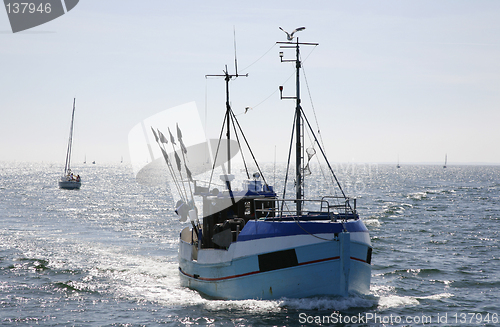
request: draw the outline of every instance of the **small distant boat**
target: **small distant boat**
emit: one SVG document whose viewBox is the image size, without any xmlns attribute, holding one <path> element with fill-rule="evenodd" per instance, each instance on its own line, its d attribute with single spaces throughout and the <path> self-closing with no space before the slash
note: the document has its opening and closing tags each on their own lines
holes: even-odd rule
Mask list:
<svg viewBox="0 0 500 327">
<path fill-rule="evenodd" d="M 95 160 L 94 162 L 93 160 L 92 164 L 96 164 Z"/>
<path fill-rule="evenodd" d="M 400 168 L 401 167 L 399 161 L 399 156 L 398 154 L 397 168 Z"/>
<path fill-rule="evenodd" d="M 59 182 L 59 187 L 63 189 L 80 189 L 82 183 L 80 175 L 75 175 L 71 170 L 71 161 L 72 145 L 73 129 L 74 123 L 75 103 L 76 99 L 74 99 L 72 115 L 68 145 L 64 173 Z"/>
<path fill-rule="evenodd" d="M 443 168 L 447 168 L 447 153 L 445 156 L 445 162 Z"/>
</svg>

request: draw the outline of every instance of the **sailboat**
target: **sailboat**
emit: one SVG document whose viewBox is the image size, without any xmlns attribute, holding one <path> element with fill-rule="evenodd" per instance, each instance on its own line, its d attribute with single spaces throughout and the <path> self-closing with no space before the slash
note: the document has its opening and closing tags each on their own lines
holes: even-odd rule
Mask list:
<svg viewBox="0 0 500 327">
<path fill-rule="evenodd" d="M 72 142 L 74 121 L 75 105 L 76 99 L 74 99 L 72 114 L 68 144 L 64 173 L 59 182 L 59 187 L 63 189 L 80 189 L 82 183 L 80 175 L 76 175 L 72 172 L 71 167 Z"/>
<path fill-rule="evenodd" d="M 370 290 L 372 245 L 368 231 L 356 210 L 356 200 L 346 196 L 328 160 L 329 182 L 339 190 L 310 199 L 304 196 L 304 179 L 310 169 L 309 162 L 311 151 L 304 149 L 304 129 L 308 129 L 315 145 L 326 161 L 326 156 L 301 107 L 300 92 L 300 46 L 319 45 L 314 43 L 301 43 L 297 41 L 277 42 L 284 49 L 294 49 L 296 53 L 295 59 L 285 60 L 280 51 L 281 62 L 294 62 L 296 69 L 296 94 L 293 98 L 281 95 L 284 87 L 280 86 L 281 99 L 294 99 L 296 103 L 292 137 L 283 192 L 281 198 L 266 179 L 251 150 L 230 104 L 229 95 L 229 82 L 241 75 L 228 73 L 227 65 L 223 75 L 206 75 L 224 77 L 226 84 L 226 110 L 218 144 L 231 142 L 231 132 L 235 133 L 237 142 L 245 140 L 258 171 L 250 175 L 245 163 L 246 179 L 241 190 L 237 189 L 231 165 L 231 147 L 227 146 L 224 155 L 215 150 L 215 162 L 218 156 L 227 156 L 218 186 L 212 179 L 215 169 L 215 163 L 208 183 L 203 186 L 192 175 L 188 166 L 191 162 L 181 160 L 184 150 L 167 153 L 157 132 L 152 128 L 173 179 L 177 181 L 177 189 L 186 193 L 176 202 L 175 211 L 182 221 L 190 220 L 191 226 L 181 230 L 179 242 L 179 272 L 181 285 L 196 290 L 205 296 L 216 299 L 260 299 L 299 298 L 315 296 L 346 296 L 351 293 L 367 294 Z M 295 179 L 295 194 L 290 197 L 286 196 L 287 184 L 291 178 Z M 177 141 L 170 132 L 171 143 L 178 142 L 182 145 L 182 133 L 177 125 Z M 295 161 L 295 172 L 290 171 L 291 161 Z M 291 149 L 295 138 L 295 152 Z M 198 210 L 197 204 L 202 203 L 202 209 Z M 197 203 L 193 197 L 202 198 Z M 296 160 L 290 160 L 293 152 Z"/>
<path fill-rule="evenodd" d="M 399 161 L 399 156 L 398 154 L 397 167 L 398 168 L 400 168 L 401 167 Z"/>
<path fill-rule="evenodd" d="M 447 154 L 445 154 L 445 162 L 443 168 L 447 168 Z"/>
</svg>

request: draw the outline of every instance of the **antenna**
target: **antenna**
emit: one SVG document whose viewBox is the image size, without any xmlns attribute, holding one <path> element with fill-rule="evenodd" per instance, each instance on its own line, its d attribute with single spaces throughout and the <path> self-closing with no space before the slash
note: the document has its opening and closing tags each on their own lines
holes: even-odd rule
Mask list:
<svg viewBox="0 0 500 327">
<path fill-rule="evenodd" d="M 235 74 L 237 78 L 238 76 L 237 63 L 237 59 L 236 42 L 235 27 L 233 24 L 233 34 L 234 44 L 235 60 Z"/>
</svg>

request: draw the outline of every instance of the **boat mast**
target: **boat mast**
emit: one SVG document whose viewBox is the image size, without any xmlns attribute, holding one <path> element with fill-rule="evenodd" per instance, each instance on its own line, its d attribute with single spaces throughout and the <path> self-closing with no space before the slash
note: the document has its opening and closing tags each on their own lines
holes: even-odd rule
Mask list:
<svg viewBox="0 0 500 327">
<path fill-rule="evenodd" d="M 226 68 L 225 74 L 226 90 L 226 114 L 227 144 L 227 158 L 228 168 L 227 172 L 229 176 L 231 173 L 231 162 L 230 157 L 231 159 L 230 142 L 230 111 L 231 111 L 229 95 L 229 82 L 232 76 L 228 74 L 227 65 Z"/>
<path fill-rule="evenodd" d="M 224 77 L 226 84 L 226 111 L 225 118 L 226 122 L 227 154 L 227 162 L 228 164 L 227 175 L 231 175 L 231 161 L 230 140 L 231 136 L 230 131 L 230 124 L 232 109 L 231 110 L 229 91 L 229 83 L 231 79 L 236 78 L 241 76 L 248 77 L 248 74 L 242 75 L 238 74 L 238 71 L 234 74 L 228 74 L 227 64 L 223 75 L 205 75 L 205 77 Z M 229 181 L 226 181 L 229 189 L 230 187 Z M 236 62 L 235 60 L 235 66 L 237 70 Z"/>
<path fill-rule="evenodd" d="M 296 124 L 295 128 L 296 130 L 296 186 L 297 212 L 297 216 L 301 215 L 302 209 L 302 204 L 301 200 L 303 196 L 302 189 L 303 184 L 302 167 L 302 136 L 303 138 L 301 127 L 301 110 L 300 87 L 300 67 L 301 69 L 300 54 L 299 40 L 297 36 L 296 53 L 296 108 L 295 112 L 296 118 Z"/>
<path fill-rule="evenodd" d="M 70 163 L 72 147 L 72 143 L 73 125 L 74 120 L 75 106 L 76 98 L 74 98 L 73 108 L 72 113 L 72 117 L 71 121 L 69 138 L 67 152 L 66 161 L 65 166 L 64 175 L 67 175 L 67 173 L 70 168 Z"/>
<path fill-rule="evenodd" d="M 281 62 L 295 62 L 296 76 L 296 96 L 282 96 L 283 86 L 280 86 L 280 99 L 296 99 L 295 116 L 295 122 L 296 154 L 295 158 L 296 170 L 296 180 L 295 184 L 296 190 L 296 210 L 298 216 L 302 214 L 303 183 L 302 168 L 303 170 L 303 155 L 302 140 L 303 136 L 302 129 L 302 124 L 300 90 L 300 70 L 301 66 L 300 55 L 300 45 L 312 45 L 317 46 L 317 43 L 300 43 L 298 37 L 297 38 L 296 43 L 290 42 L 276 42 L 280 44 L 280 48 L 296 48 L 296 58 L 288 60 L 283 58 L 283 52 L 280 53 Z"/>
</svg>

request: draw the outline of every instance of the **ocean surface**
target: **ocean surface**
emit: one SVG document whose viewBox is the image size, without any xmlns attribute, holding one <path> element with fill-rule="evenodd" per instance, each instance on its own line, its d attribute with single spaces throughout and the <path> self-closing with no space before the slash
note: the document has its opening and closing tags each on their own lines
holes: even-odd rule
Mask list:
<svg viewBox="0 0 500 327">
<path fill-rule="evenodd" d="M 60 164 L 38 163 L 4 163 L 0 164 L 0 326 L 334 326 L 500 326 L 500 234 L 500 166 L 462 166 L 402 165 L 399 170 L 393 165 L 361 164 L 338 164 L 333 166 L 349 194 L 358 196 L 357 210 L 370 231 L 373 245 L 371 294 L 363 296 L 306 298 L 302 299 L 223 301 L 206 299 L 196 292 L 179 286 L 177 259 L 178 235 L 184 226 L 173 213 L 173 204 L 166 188 L 140 185 L 135 180 L 130 166 L 124 164 L 104 165 L 77 165 L 72 169 L 84 178 L 81 190 L 60 190 L 56 184 L 63 168 Z"/>
</svg>

